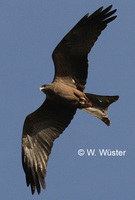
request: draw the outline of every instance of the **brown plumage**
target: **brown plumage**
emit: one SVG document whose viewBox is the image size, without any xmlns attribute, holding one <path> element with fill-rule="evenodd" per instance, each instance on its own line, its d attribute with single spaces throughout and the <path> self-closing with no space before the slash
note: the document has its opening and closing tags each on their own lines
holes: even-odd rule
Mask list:
<svg viewBox="0 0 135 200">
<path fill-rule="evenodd" d="M 43 189 L 45 189 L 45 182 L 47 162 L 53 145 L 53 141 L 61 134 L 71 121 L 78 108 L 90 113 L 101 120 L 108 125 L 110 125 L 110 121 L 107 115 L 107 110 L 110 104 L 118 100 L 118 96 L 106 96 L 96 95 L 88 93 L 84 93 L 85 86 L 88 72 L 88 54 L 101 33 L 106 27 L 108 23 L 114 20 L 117 16 L 112 16 L 117 10 L 111 10 L 112 6 L 110 6 L 103 11 L 103 7 L 100 8 L 91 15 L 85 15 L 76 25 L 62 40 L 57 46 L 54 51 L 52 55 L 55 67 L 55 74 L 53 82 L 50 84 L 43 85 L 40 89 L 46 94 L 46 99 L 42 105 L 34 112 L 28 115 L 25 120 L 23 129 L 22 142 L 22 162 L 24 170 L 26 176 L 26 180 L 27 186 L 31 186 L 32 195 L 35 191 L 36 188 L 39 195 L 41 189 L 40 184 L 42 185 Z"/>
</svg>

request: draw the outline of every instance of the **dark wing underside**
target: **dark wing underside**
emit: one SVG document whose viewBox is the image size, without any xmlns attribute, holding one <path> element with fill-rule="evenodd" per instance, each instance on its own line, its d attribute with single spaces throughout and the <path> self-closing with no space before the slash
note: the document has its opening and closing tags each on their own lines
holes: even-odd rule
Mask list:
<svg viewBox="0 0 135 200">
<path fill-rule="evenodd" d="M 22 162 L 26 177 L 26 180 L 27 186 L 31 185 L 31 190 L 33 195 L 36 187 L 38 193 L 40 193 L 40 182 L 42 186 L 45 190 L 45 182 L 44 178 L 46 177 L 46 172 L 47 162 L 53 145 L 53 141 L 60 135 L 69 124 L 73 117 L 76 111 L 77 110 L 71 107 L 63 107 L 59 105 L 53 103 L 47 100 L 45 100 L 45 101 L 41 107 L 37 110 L 26 117 L 23 129 L 22 144 Z"/>
<path fill-rule="evenodd" d="M 72 85 L 72 87 L 75 87 L 80 90 L 83 91 L 85 87 L 87 77 L 88 65 L 88 60 L 87 58 L 90 51 L 101 32 L 103 30 L 106 28 L 107 24 L 116 18 L 116 16 L 110 17 L 111 16 L 117 11 L 115 10 L 110 11 L 112 7 L 111 5 L 104 10 L 103 11 L 103 7 L 100 8 L 91 15 L 89 16 L 88 14 L 83 17 L 72 29 L 62 40 L 57 46 L 54 51 L 52 55 L 53 60 L 55 65 L 55 74 L 54 81 L 60 79 L 66 83 Z"/>
</svg>

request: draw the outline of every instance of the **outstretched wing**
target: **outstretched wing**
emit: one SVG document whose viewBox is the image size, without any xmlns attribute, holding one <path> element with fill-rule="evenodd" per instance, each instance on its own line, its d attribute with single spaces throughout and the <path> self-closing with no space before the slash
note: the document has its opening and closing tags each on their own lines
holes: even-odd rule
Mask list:
<svg viewBox="0 0 135 200">
<path fill-rule="evenodd" d="M 110 11 L 112 7 L 112 5 L 103 10 L 103 7 L 100 8 L 91 15 L 89 16 L 88 14 L 83 17 L 73 28 L 62 40 L 57 46 L 54 51 L 52 55 L 53 60 L 55 65 L 55 74 L 54 81 L 58 79 L 60 79 L 66 83 L 72 85 L 72 87 L 75 87 L 80 90 L 83 91 L 85 87 L 87 76 L 88 66 L 88 62 L 87 58 L 88 54 L 101 33 L 101 31 L 105 29 L 108 23 L 115 19 L 116 17 L 117 16 L 109 17 L 111 16 L 117 11 L 115 10 Z"/>
<path fill-rule="evenodd" d="M 35 191 L 36 188 L 39 195 L 41 189 L 40 186 L 40 182 L 42 186 L 45 190 L 45 182 L 44 178 L 46 177 L 46 172 L 47 162 L 53 145 L 53 141 L 60 135 L 69 124 L 73 117 L 76 111 L 76 109 L 74 108 L 56 104 L 46 99 L 42 106 L 34 112 L 27 116 L 24 123 L 22 139 L 22 162 L 24 170 L 26 176 L 26 180 L 27 186 L 31 185 L 31 190 L 33 195 Z"/>
</svg>

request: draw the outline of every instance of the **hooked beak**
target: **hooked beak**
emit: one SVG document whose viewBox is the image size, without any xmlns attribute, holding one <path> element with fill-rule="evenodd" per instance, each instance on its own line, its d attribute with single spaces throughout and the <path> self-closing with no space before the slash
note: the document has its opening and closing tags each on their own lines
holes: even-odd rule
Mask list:
<svg viewBox="0 0 135 200">
<path fill-rule="evenodd" d="M 44 88 L 44 86 L 42 86 L 38 89 L 40 89 L 41 92 Z"/>
</svg>

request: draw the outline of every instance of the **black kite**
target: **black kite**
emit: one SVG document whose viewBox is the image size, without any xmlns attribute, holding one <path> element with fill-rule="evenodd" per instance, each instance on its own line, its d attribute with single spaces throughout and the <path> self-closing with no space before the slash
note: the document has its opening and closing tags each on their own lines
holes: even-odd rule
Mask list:
<svg viewBox="0 0 135 200">
<path fill-rule="evenodd" d="M 46 94 L 46 98 L 43 104 L 34 112 L 27 116 L 24 123 L 22 139 L 22 161 L 23 167 L 26 177 L 27 186 L 31 186 L 32 195 L 35 191 L 36 188 L 39 195 L 41 188 L 40 183 L 45 190 L 45 182 L 47 162 L 53 145 L 53 142 L 64 130 L 68 126 L 76 112 L 77 108 L 81 109 L 91 114 L 100 119 L 109 126 L 110 125 L 110 121 L 107 115 L 107 110 L 110 104 L 118 100 L 119 96 L 106 96 L 96 95 L 88 93 L 84 93 L 88 70 L 88 54 L 101 33 L 107 26 L 107 24 L 114 20 L 117 16 L 111 16 L 117 11 L 115 10 L 111 11 L 112 5 L 104 9 L 104 11 L 102 6 L 91 15 L 85 15 L 61 41 L 55 49 L 52 55 L 55 67 L 55 74 L 53 83 L 44 85 L 39 89 Z"/>
</svg>

